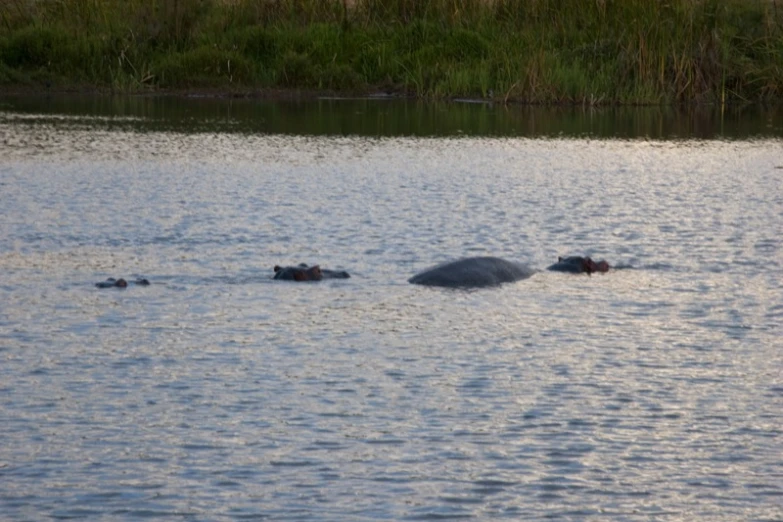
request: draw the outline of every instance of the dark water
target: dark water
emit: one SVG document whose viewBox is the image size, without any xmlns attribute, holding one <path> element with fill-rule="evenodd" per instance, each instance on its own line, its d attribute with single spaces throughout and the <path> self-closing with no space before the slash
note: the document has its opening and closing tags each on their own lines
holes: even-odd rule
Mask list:
<svg viewBox="0 0 783 522">
<path fill-rule="evenodd" d="M 430 106 L 403 116 L 366 102 L 321 102 L 304 106 L 205 101 L 97 98 L 71 102 L 3 99 L 0 129 L 0 519 L 343 520 L 783 520 L 783 148 L 779 121 L 762 112 L 694 132 L 667 119 L 638 116 L 639 138 L 623 139 L 634 131 L 603 113 L 601 131 L 593 131 L 587 115 L 540 121 L 546 132 L 513 131 L 506 109 L 470 105 Z M 582 253 L 634 268 L 591 277 L 542 272 L 516 284 L 470 292 L 423 288 L 406 283 L 408 276 L 435 263 L 466 255 L 495 255 L 543 268 L 558 256 Z M 300 284 L 271 280 L 272 266 L 302 262 L 351 271 L 352 279 Z M 108 277 L 149 277 L 150 286 L 98 290 L 93 284 Z M 369 113 L 395 119 L 397 128 L 365 122 Z M 202 103 L 228 114 L 211 118 L 200 109 Z M 485 118 L 489 127 L 447 123 Z M 432 121 L 413 129 L 408 118 Z M 144 110 L 116 111 L 121 102 Z"/>
<path fill-rule="evenodd" d="M 185 97 L 53 95 L 48 97 L 32 96 L 0 96 L 0 108 L 39 123 L 68 121 L 71 126 L 139 131 L 255 133 L 304 135 L 357 135 L 369 137 L 418 137 L 447 136 L 562 138 L 665 139 L 748 139 L 783 137 L 783 106 L 765 107 L 753 105 L 722 108 L 710 106 L 693 109 L 670 107 L 570 107 L 506 106 L 466 101 L 436 104 L 412 100 L 388 99 L 324 99 L 306 102 L 245 99 L 221 99 L 206 97 Z"/>
</svg>

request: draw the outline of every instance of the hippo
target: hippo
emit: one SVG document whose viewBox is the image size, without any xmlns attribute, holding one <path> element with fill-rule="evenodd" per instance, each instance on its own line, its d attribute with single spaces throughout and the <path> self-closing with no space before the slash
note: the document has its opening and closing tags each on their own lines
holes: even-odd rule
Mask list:
<svg viewBox="0 0 783 522">
<path fill-rule="evenodd" d="M 589 275 L 595 272 L 607 272 L 611 266 L 604 260 L 596 262 L 589 257 L 575 256 L 558 257 L 558 262 L 548 267 L 547 270 L 574 273 L 585 273 Z"/>
<path fill-rule="evenodd" d="M 495 286 L 505 283 L 514 282 L 531 277 L 536 271 L 524 265 L 495 257 L 470 257 L 444 263 L 428 269 L 415 275 L 407 281 L 412 284 L 457 288 L 477 288 Z"/>
<path fill-rule="evenodd" d="M 345 271 L 338 271 L 326 269 L 322 269 L 318 264 L 310 267 L 307 264 L 303 263 L 296 266 L 291 266 L 283 267 L 276 265 L 274 267 L 275 276 L 272 278 L 276 280 L 305 281 L 319 281 L 323 279 L 345 279 L 350 278 L 350 274 Z"/>
<path fill-rule="evenodd" d="M 128 281 L 122 278 L 117 279 L 113 278 L 109 278 L 105 281 L 94 284 L 97 288 L 110 288 L 114 287 L 121 288 L 127 288 L 129 285 Z M 150 282 L 145 278 L 138 278 L 135 280 L 131 281 L 131 283 L 141 286 L 149 286 Z"/>
</svg>

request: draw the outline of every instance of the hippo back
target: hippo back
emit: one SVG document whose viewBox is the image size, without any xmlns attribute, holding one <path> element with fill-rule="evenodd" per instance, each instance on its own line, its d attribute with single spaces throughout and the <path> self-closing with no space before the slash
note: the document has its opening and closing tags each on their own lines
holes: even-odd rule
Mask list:
<svg viewBox="0 0 783 522">
<path fill-rule="evenodd" d="M 494 286 L 528 278 L 536 272 L 525 265 L 494 257 L 471 257 L 449 262 L 433 267 L 411 277 L 408 281 L 413 284 L 457 288 L 474 288 Z"/>
</svg>

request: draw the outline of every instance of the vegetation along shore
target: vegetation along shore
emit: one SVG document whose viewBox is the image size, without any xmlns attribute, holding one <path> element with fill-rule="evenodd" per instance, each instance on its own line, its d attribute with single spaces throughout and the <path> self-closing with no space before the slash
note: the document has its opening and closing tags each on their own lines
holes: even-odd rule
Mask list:
<svg viewBox="0 0 783 522">
<path fill-rule="evenodd" d="M 6 0 L 0 4 L 0 90 L 98 90 L 126 92 L 188 91 L 239 93 L 294 91 L 329 92 L 348 95 L 381 92 L 438 99 L 465 97 L 529 103 L 624 104 L 779 102 L 783 93 L 783 0 Z"/>
</svg>

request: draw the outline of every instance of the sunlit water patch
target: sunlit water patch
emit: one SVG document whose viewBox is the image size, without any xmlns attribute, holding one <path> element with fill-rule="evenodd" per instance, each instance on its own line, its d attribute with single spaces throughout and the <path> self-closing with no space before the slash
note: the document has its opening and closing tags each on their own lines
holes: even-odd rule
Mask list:
<svg viewBox="0 0 783 522">
<path fill-rule="evenodd" d="M 379 138 L 206 133 L 194 134 L 84 128 L 22 120 L 0 123 L 0 187 L 3 211 L 0 220 L 0 512 L 11 519 L 114 518 L 325 520 L 539 519 L 652 520 L 780 520 L 783 516 L 783 370 L 780 343 L 783 314 L 783 192 L 780 141 L 612 141 L 505 138 Z M 543 269 L 560 255 L 586 254 L 631 268 L 588 277 L 542 271 L 516 284 L 476 291 L 453 291 L 410 286 L 407 277 L 434 264 L 465 255 L 497 255 Z M 301 262 L 350 271 L 351 279 L 298 284 L 271 280 L 273 265 Z M 93 284 L 108 277 L 149 278 L 151 286 L 98 290 Z"/>
</svg>

